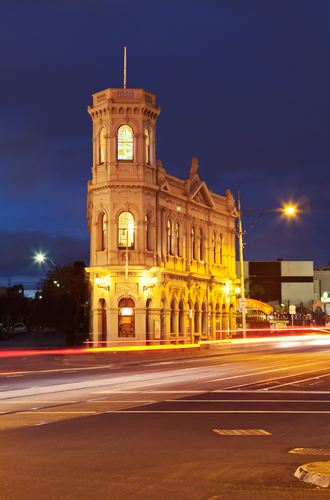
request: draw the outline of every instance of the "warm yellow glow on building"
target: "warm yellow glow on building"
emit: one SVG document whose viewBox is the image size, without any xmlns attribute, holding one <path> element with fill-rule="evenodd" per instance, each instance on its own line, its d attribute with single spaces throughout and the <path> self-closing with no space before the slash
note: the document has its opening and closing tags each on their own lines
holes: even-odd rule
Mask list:
<svg viewBox="0 0 330 500">
<path fill-rule="evenodd" d="M 197 345 L 196 340 L 215 341 L 228 338 L 236 327 L 236 305 L 235 282 L 236 278 L 235 231 L 237 213 L 233 196 L 228 188 L 222 195 L 211 192 L 197 173 L 199 167 L 197 158 L 193 158 L 185 180 L 167 174 L 160 160 L 156 160 L 156 122 L 161 110 L 156 107 L 156 96 L 142 89 L 108 89 L 93 95 L 93 106 L 88 109 L 93 122 L 93 156 L 92 179 L 88 183 L 87 219 L 90 236 L 90 265 L 88 269 L 92 289 L 91 308 L 91 339 L 94 346 L 117 345 L 121 342 L 186 345 Z"/>
</svg>

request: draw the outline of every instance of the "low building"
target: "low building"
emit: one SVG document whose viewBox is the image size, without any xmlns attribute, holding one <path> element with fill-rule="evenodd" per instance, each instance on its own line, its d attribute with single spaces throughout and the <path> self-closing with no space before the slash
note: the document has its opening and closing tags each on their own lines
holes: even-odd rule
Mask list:
<svg viewBox="0 0 330 500">
<path fill-rule="evenodd" d="M 108 89 L 93 95 L 93 106 L 88 108 L 93 124 L 93 156 L 92 179 L 88 183 L 87 219 L 90 236 L 90 265 L 87 269 L 92 289 L 91 314 L 91 336 L 94 343 L 113 343 L 125 340 L 132 342 L 190 342 L 196 338 L 211 339 L 227 337 L 235 326 L 235 227 L 237 214 L 234 198 L 228 188 L 223 195 L 213 193 L 198 175 L 198 159 L 193 157 L 186 179 L 182 180 L 167 173 L 160 160 L 156 160 L 156 122 L 161 110 L 156 105 L 156 96 L 142 89 Z"/>
<path fill-rule="evenodd" d="M 267 303 L 277 304 L 295 305 L 297 308 L 302 306 L 312 312 L 313 302 L 313 284 L 314 278 L 313 261 L 284 261 L 280 259 L 276 261 L 250 261 L 244 262 L 244 278 L 249 280 L 248 285 L 253 297 Z M 236 264 L 239 276 L 239 263 Z M 255 290 L 255 294 L 253 296 L 253 290 Z"/>
</svg>

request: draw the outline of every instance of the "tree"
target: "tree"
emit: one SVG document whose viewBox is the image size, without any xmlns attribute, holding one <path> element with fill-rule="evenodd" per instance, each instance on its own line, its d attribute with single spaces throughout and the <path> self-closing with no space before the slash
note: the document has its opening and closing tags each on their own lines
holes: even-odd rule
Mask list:
<svg viewBox="0 0 330 500">
<path fill-rule="evenodd" d="M 43 326 L 54 327 L 65 334 L 67 345 L 76 345 L 79 326 L 83 324 L 86 332 L 88 328 L 88 323 L 85 312 L 89 297 L 89 287 L 85 271 L 85 262 L 79 261 L 62 266 L 53 265 L 47 273 L 46 278 L 39 281 L 38 286 L 38 291 L 36 295 L 36 320 Z"/>
</svg>

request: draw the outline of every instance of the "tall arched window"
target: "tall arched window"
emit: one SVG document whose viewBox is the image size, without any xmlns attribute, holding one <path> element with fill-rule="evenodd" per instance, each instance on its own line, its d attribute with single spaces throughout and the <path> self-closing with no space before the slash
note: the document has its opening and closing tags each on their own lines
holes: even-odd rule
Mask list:
<svg viewBox="0 0 330 500">
<path fill-rule="evenodd" d="M 176 237 L 177 255 L 180 257 L 182 257 L 183 253 L 182 246 L 182 227 L 180 223 L 178 221 L 176 224 Z"/>
<path fill-rule="evenodd" d="M 150 135 L 148 129 L 145 130 L 146 141 L 145 146 L 146 144 L 146 163 L 149 164 L 150 164 Z"/>
<path fill-rule="evenodd" d="M 146 245 L 146 249 L 149 251 L 151 251 L 151 246 L 152 248 L 151 241 L 151 216 L 148 212 L 145 217 L 145 231 Z"/>
<path fill-rule="evenodd" d="M 96 245 L 96 249 L 99 253 L 99 251 L 104 251 L 106 248 L 106 238 L 107 220 L 105 212 L 101 212 L 98 214 L 97 221 Z"/>
<path fill-rule="evenodd" d="M 219 255 L 220 265 L 224 264 L 223 263 L 223 235 L 221 234 L 219 238 Z"/>
<path fill-rule="evenodd" d="M 123 125 L 118 129 L 117 152 L 117 160 L 133 160 L 133 131 L 131 127 L 127 125 Z"/>
<path fill-rule="evenodd" d="M 124 298 L 119 301 L 118 307 L 118 337 L 135 337 L 135 304 L 133 300 L 129 298 Z"/>
<path fill-rule="evenodd" d="M 134 249 L 134 219 L 133 215 L 129 212 L 121 212 L 118 219 L 118 249 L 126 249 L 128 246 L 128 249 Z"/>
<path fill-rule="evenodd" d="M 200 229 L 199 236 L 199 257 L 200 261 L 203 261 L 203 231 L 204 230 Z"/>
<path fill-rule="evenodd" d="M 101 164 L 105 162 L 105 129 L 106 128 L 102 127 L 99 134 L 99 164 Z"/>
<path fill-rule="evenodd" d="M 213 233 L 212 240 L 212 246 L 213 260 L 213 264 L 216 264 L 216 235 L 217 234 Z"/>
<path fill-rule="evenodd" d="M 167 247 L 168 254 L 173 255 L 173 233 L 172 222 L 169 218 L 167 222 L 168 242 L 168 249 Z"/>
<path fill-rule="evenodd" d="M 101 227 L 101 250 L 104 251 L 106 247 L 106 215 L 104 212 L 102 216 Z"/>
<path fill-rule="evenodd" d="M 193 227 L 191 229 L 191 244 L 192 256 L 194 260 L 198 260 L 196 258 L 196 246 L 195 235 L 195 231 Z"/>
</svg>

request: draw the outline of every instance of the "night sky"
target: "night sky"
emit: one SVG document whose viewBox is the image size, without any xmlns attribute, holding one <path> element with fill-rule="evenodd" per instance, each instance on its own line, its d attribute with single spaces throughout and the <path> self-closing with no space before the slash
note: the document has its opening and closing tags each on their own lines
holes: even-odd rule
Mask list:
<svg viewBox="0 0 330 500">
<path fill-rule="evenodd" d="M 0 8 L 1 57 L 0 102 L 0 203 L 1 217 L 0 286 L 22 283 L 26 290 L 36 288 L 36 283 L 47 271 L 50 261 L 40 267 L 34 264 L 33 255 L 41 250 L 57 265 L 82 260 L 89 265 L 89 236 L 86 219 L 86 193 L 92 165 L 92 122 L 86 107 L 92 104 L 92 94 L 108 88 L 123 87 L 123 48 L 127 45 L 127 88 L 145 88 L 157 96 L 156 103 L 162 110 L 157 122 L 157 155 L 168 173 L 184 179 L 188 178 L 192 156 L 199 159 L 199 175 L 211 190 L 223 196 L 229 187 L 236 200 L 239 189 L 242 210 L 277 208 L 290 201 L 299 207 L 298 217 L 290 222 L 280 218 L 276 212 L 265 212 L 245 238 L 244 260 L 310 260 L 317 266 L 327 265 L 330 258 L 329 204 L 330 116 L 330 0 L 168 0 L 164 1 L 60 0 L 2 0 Z M 246 232 L 251 224 L 243 217 L 243 228 Z M 247 216 L 253 222 L 259 213 L 251 213 Z"/>
</svg>

